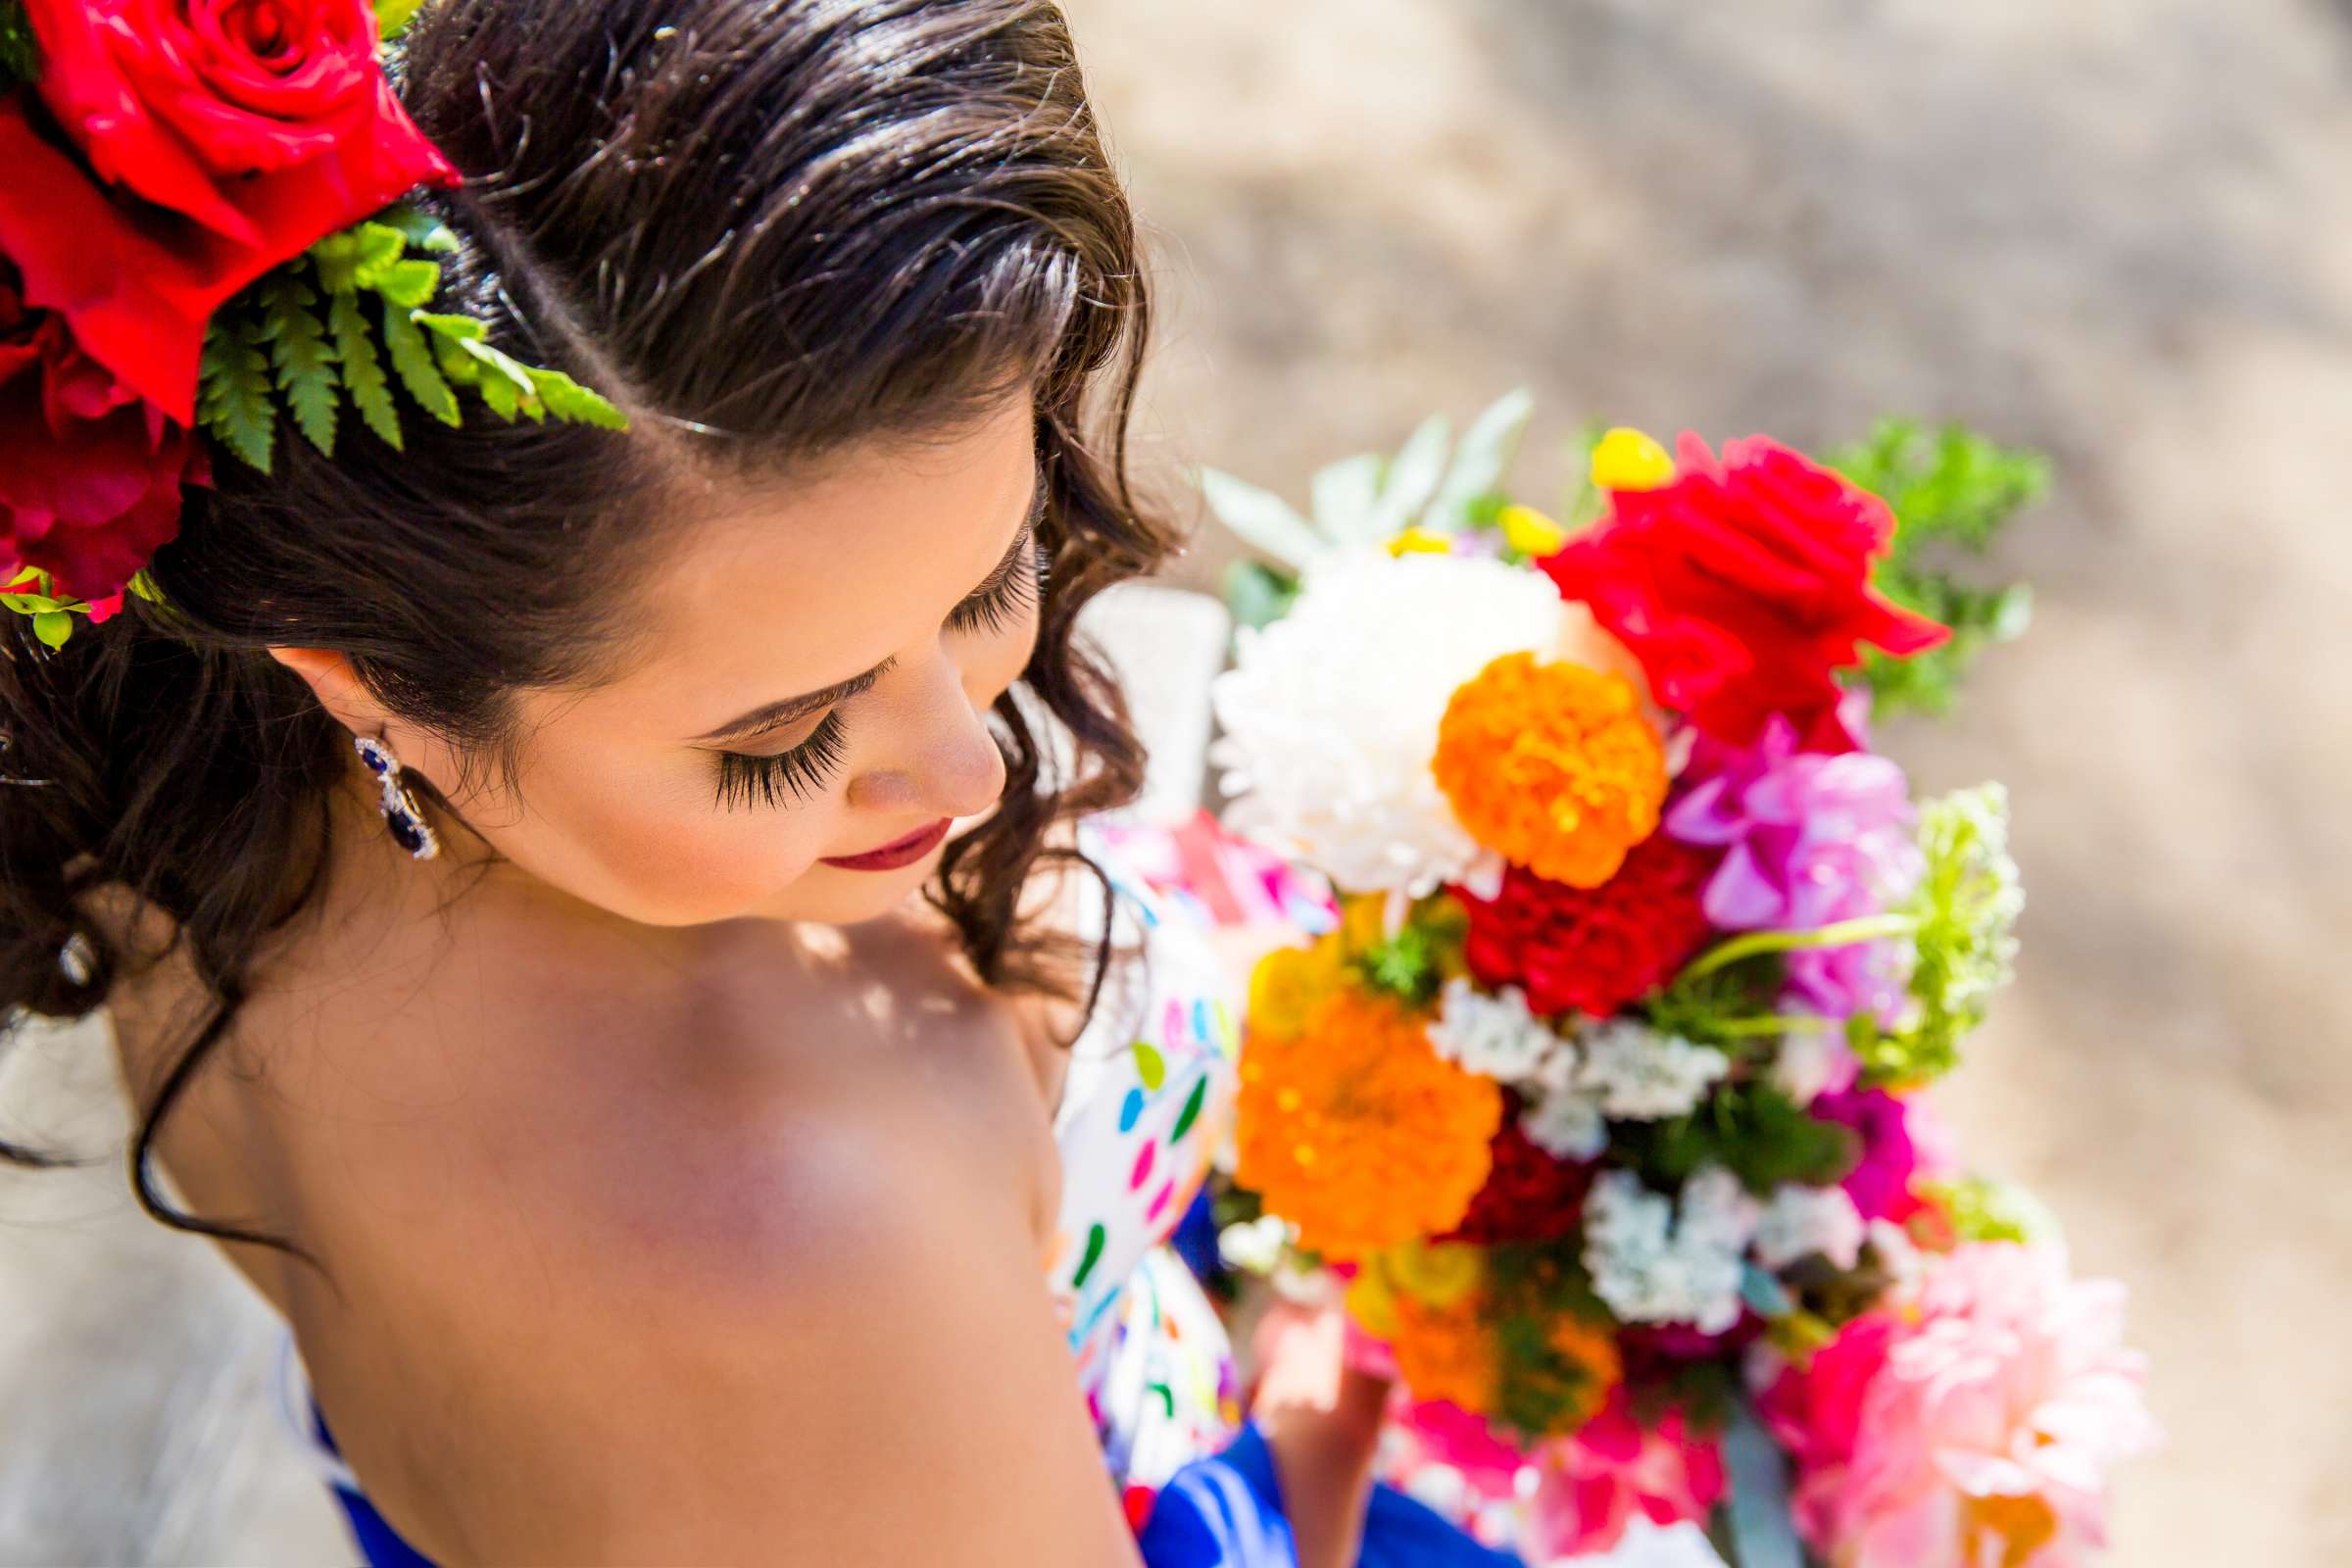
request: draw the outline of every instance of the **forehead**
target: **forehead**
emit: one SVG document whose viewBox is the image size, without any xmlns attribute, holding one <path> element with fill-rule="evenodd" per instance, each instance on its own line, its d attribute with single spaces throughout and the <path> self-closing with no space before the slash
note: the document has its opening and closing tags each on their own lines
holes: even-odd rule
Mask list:
<svg viewBox="0 0 2352 1568">
<path fill-rule="evenodd" d="M 858 676 L 929 633 L 1002 560 L 1026 516 L 1037 476 L 1034 415 L 1025 398 L 962 431 L 849 449 L 819 465 L 754 484 L 713 485 L 686 504 L 704 508 L 704 516 L 672 519 L 666 550 L 631 587 L 648 649 L 646 664 L 630 683 L 648 702 L 674 706 L 663 716 L 673 729 L 700 717 L 707 728 L 747 708 Z"/>
</svg>

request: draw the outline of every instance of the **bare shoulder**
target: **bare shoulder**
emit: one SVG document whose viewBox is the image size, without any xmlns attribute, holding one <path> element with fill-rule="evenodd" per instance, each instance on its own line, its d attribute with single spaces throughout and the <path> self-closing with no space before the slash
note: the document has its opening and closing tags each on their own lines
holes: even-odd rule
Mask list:
<svg viewBox="0 0 2352 1568">
<path fill-rule="evenodd" d="M 312 1369 L 352 1462 L 390 1518 L 441 1562 L 1120 1562 L 1110 1500 L 1038 1272 L 1025 1213 L 905 1125 L 808 1119 L 786 1123 L 760 1158 L 737 1158 L 702 1200 L 707 1218 L 646 1236 L 619 1225 L 472 1244 L 459 1225 L 406 1255 L 407 1276 L 356 1281 L 355 1308 L 376 1318 L 374 1334 L 335 1338 L 364 1360 Z"/>
<path fill-rule="evenodd" d="M 902 961 L 888 985 L 826 985 L 756 962 L 674 995 L 626 963 L 534 977 L 518 956 L 484 994 L 433 988 L 384 1014 L 372 1055 L 339 1051 L 313 1072 L 295 1181 L 336 1289 L 295 1269 L 288 1309 L 336 1436 L 386 1515 L 439 1560 L 1117 1562 L 1116 1521 L 1043 1283 L 1037 1247 L 1039 1144 L 1052 1145 L 1017 1045 L 981 1000 L 882 934 L 880 961 Z M 941 1537 L 939 1515 L 904 1507 L 915 1476 L 929 1495 L 994 1524 L 980 1535 Z M 1035 1492 L 1011 1496 L 1004 1474 L 1035 1477 Z"/>
</svg>

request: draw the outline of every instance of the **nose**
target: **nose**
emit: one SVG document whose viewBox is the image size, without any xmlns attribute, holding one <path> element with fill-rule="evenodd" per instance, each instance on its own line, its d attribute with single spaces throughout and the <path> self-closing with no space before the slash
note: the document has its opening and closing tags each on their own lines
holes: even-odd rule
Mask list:
<svg viewBox="0 0 2352 1568">
<path fill-rule="evenodd" d="M 903 669 L 909 720 L 901 760 L 864 771 L 850 784 L 846 797 L 853 808 L 900 815 L 972 816 L 996 807 L 1006 784 L 1005 763 L 988 724 L 985 710 L 976 706 L 954 660 L 944 656 L 926 662 L 920 672 Z"/>
</svg>

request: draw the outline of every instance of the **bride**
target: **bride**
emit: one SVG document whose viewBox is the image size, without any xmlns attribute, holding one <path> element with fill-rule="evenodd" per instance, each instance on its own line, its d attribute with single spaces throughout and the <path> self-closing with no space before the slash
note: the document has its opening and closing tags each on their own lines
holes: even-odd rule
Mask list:
<svg viewBox="0 0 2352 1568">
<path fill-rule="evenodd" d="M 1124 432 L 1149 322 L 1141 257 L 1058 13 L 1038 0 L 845 4 L 776 0 L 443 0 L 412 26 L 396 84 L 407 112 L 467 179 L 434 206 L 463 243 L 444 295 L 519 360 L 568 371 L 621 405 L 631 428 L 410 420 L 403 452 L 352 430 L 332 461 L 287 439 L 272 477 L 222 462 L 150 570 L 162 596 L 42 657 L 21 636 L 0 667 L 7 770 L 48 782 L 0 800 L 0 1004 L 63 1017 L 108 1009 L 139 1117 L 133 1173 L 152 1215 L 214 1240 L 290 1326 L 309 1438 L 343 1464 L 341 1494 L 372 1563 L 1131 1563 L 1152 1492 L 1227 1442 L 1240 1415 L 1223 1339 L 1197 1287 L 1161 1245 L 1197 1189 L 1230 1096 L 1232 1024 L 1200 953 L 1132 892 L 1084 824 L 1136 790 L 1142 763 L 1115 691 L 1071 632 L 1091 596 L 1162 561 L 1171 535 L 1128 488 Z M 1285 1336 L 1257 1408 L 1299 1562 L 1338 1564 L 1360 1550 L 1379 1392 L 1336 1371 L 1327 1333 Z"/>
</svg>

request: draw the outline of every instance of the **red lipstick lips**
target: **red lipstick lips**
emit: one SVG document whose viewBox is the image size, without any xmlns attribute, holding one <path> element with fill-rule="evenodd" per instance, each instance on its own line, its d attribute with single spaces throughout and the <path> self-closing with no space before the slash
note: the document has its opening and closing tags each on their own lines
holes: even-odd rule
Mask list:
<svg viewBox="0 0 2352 1568">
<path fill-rule="evenodd" d="M 840 868 L 860 871 L 886 871 L 900 868 L 921 859 L 942 842 L 950 829 L 951 819 L 943 819 L 902 839 L 859 855 L 823 858 L 822 863 Z"/>
</svg>

